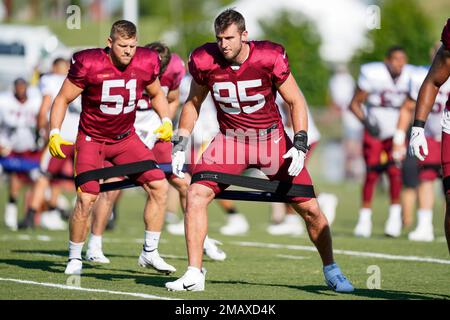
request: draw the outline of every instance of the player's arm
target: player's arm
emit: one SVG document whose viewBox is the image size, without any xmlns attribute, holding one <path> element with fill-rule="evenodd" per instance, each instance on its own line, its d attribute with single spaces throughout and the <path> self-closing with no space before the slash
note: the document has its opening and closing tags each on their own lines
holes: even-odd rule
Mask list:
<svg viewBox="0 0 450 320">
<path fill-rule="evenodd" d="M 38 120 L 37 124 L 39 130 L 43 129 L 47 129 L 48 123 L 47 115 L 51 108 L 52 102 L 52 97 L 49 95 L 43 95 L 42 100 L 38 114 Z"/>
<path fill-rule="evenodd" d="M 69 104 L 74 100 L 82 93 L 83 89 L 74 84 L 70 80 L 66 79 L 63 84 L 51 107 L 50 118 L 49 149 L 52 156 L 60 158 L 65 158 L 64 154 L 61 150 L 61 145 L 71 145 L 71 142 L 64 141 L 60 135 L 60 129 L 66 113 Z"/>
<path fill-rule="evenodd" d="M 380 133 L 380 129 L 376 123 L 371 123 L 369 118 L 365 114 L 363 110 L 363 104 L 366 100 L 369 94 L 368 92 L 358 87 L 357 87 L 354 95 L 350 103 L 349 109 L 350 109 L 361 122 L 371 136 L 378 137 Z"/>
<path fill-rule="evenodd" d="M 180 119 L 179 118 L 178 136 L 174 143 L 172 151 L 172 172 L 180 178 L 184 178 L 183 168 L 186 158 L 185 154 L 189 138 L 199 114 L 201 105 L 208 93 L 208 86 L 199 85 L 194 79 L 191 82 L 190 92 L 188 97 L 182 108 Z"/>
<path fill-rule="evenodd" d="M 199 84 L 193 79 L 191 83 L 189 95 L 186 101 L 183 106 L 179 122 L 178 135 L 188 137 L 191 133 L 194 127 L 195 123 L 198 118 L 201 106 L 203 102 L 208 94 L 208 87 Z"/>
<path fill-rule="evenodd" d="M 450 51 L 441 46 L 441 47 L 437 52 L 430 69 L 420 89 L 417 101 L 415 116 L 415 123 L 423 127 L 428 115 L 432 109 L 440 87 L 443 85 L 450 76 Z"/>
<path fill-rule="evenodd" d="M 166 97 L 162 89 L 158 77 L 154 81 L 145 87 L 145 90 L 151 99 L 151 103 L 154 109 L 161 119 L 162 125 L 156 129 L 153 133 L 157 134 L 159 139 L 165 141 L 170 141 L 173 134 L 173 130 L 172 121 L 169 115 L 169 105 Z"/>
<path fill-rule="evenodd" d="M 428 154 L 428 148 L 424 130 L 426 120 L 434 104 L 437 95 L 442 84 L 444 84 L 450 75 L 450 51 L 441 46 L 434 58 L 430 69 L 419 91 L 416 107 L 415 118 L 411 132 L 410 145 L 410 153 L 417 157 L 419 160 L 423 161 Z"/>
<path fill-rule="evenodd" d="M 169 105 L 169 118 L 172 119 L 176 116 L 175 115 L 180 103 L 180 93 L 179 88 L 178 88 L 168 92 L 167 97 L 167 98 Z"/>
<path fill-rule="evenodd" d="M 288 108 L 290 112 L 292 124 L 294 132 L 304 131 L 307 132 L 308 128 L 307 104 L 305 99 L 292 74 L 290 74 L 286 80 L 278 87 L 278 91 L 286 103 Z"/>
<path fill-rule="evenodd" d="M 404 158 L 406 154 L 405 141 L 406 133 L 411 123 L 413 116 L 415 105 L 415 100 L 408 96 L 403 103 L 400 109 L 399 114 L 399 118 L 397 124 L 397 128 L 394 134 L 393 141 L 393 152 L 392 152 L 394 160 L 399 162 Z"/>
<path fill-rule="evenodd" d="M 307 113 L 308 107 L 305 99 L 292 74 L 289 74 L 288 78 L 278 87 L 278 91 L 288 106 L 289 107 L 291 116 L 293 129 L 295 133 L 294 138 L 293 145 L 283 156 L 283 158 L 292 158 L 291 163 L 288 169 L 288 174 L 292 176 L 296 176 L 301 172 L 304 167 L 304 163 L 307 151 L 308 151 L 308 137 L 307 133 L 308 127 L 308 117 Z"/>
<path fill-rule="evenodd" d="M 368 96 L 368 92 L 365 91 L 359 88 L 357 88 L 351 101 L 350 104 L 349 108 L 362 123 L 364 123 L 365 117 L 365 115 L 362 106 Z"/>
</svg>

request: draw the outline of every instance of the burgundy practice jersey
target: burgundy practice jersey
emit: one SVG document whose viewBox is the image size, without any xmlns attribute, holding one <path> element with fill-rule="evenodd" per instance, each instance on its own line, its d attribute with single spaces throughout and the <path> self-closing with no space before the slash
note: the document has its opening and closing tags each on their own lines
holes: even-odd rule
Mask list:
<svg viewBox="0 0 450 320">
<path fill-rule="evenodd" d="M 268 41 L 249 41 L 250 49 L 249 56 L 239 68 L 234 70 L 221 53 L 216 43 L 208 43 L 194 50 L 189 59 L 189 70 L 193 78 L 197 83 L 208 87 L 217 109 L 217 116 L 220 128 L 223 133 L 228 129 L 265 129 L 281 122 L 281 117 L 275 102 L 277 86 L 281 84 L 288 78 L 290 71 L 287 54 L 282 46 Z"/>
<path fill-rule="evenodd" d="M 450 50 L 450 19 L 448 19 L 447 22 L 446 26 L 444 26 L 444 28 L 442 32 L 441 39 L 442 42 L 444 46 L 447 50 Z"/>
<path fill-rule="evenodd" d="M 96 140 L 110 142 L 115 142 L 118 137 L 128 132 L 134 133 L 135 109 L 136 102 L 141 98 L 145 87 L 153 82 L 158 76 L 160 65 L 160 61 L 158 53 L 152 49 L 137 47 L 135 55 L 124 71 L 117 69 L 110 60 L 108 53 L 109 48 L 101 49 L 90 49 L 81 51 L 74 54 L 68 76 L 70 81 L 84 90 L 82 94 L 82 111 L 80 117 L 79 129 L 89 136 Z"/>
<path fill-rule="evenodd" d="M 182 59 L 176 54 L 172 52 L 169 62 L 166 69 L 163 73 L 160 78 L 160 82 L 162 89 L 167 97 L 169 92 L 178 89 L 183 78 L 186 72 L 185 65 Z M 143 95 L 143 99 L 139 100 L 138 105 L 138 109 L 147 109 L 151 108 L 151 101 L 148 95 L 144 91 Z"/>
</svg>

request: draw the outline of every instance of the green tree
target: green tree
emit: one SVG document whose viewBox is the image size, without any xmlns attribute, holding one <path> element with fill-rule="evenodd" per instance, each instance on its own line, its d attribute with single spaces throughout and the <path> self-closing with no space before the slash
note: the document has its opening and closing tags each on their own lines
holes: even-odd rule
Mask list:
<svg viewBox="0 0 450 320">
<path fill-rule="evenodd" d="M 370 45 L 359 52 L 354 59 L 354 63 L 357 65 L 368 62 L 382 60 L 388 48 L 394 45 L 399 45 L 405 48 L 409 58 L 409 63 L 417 65 L 429 64 L 430 60 L 429 52 L 434 42 L 438 40 L 438 36 L 432 36 L 432 24 L 430 19 L 424 12 L 417 0 L 386 0 L 380 2 L 381 8 L 381 29 L 375 29 L 369 32 Z"/>
<path fill-rule="evenodd" d="M 303 16 L 298 13 L 293 14 L 283 11 L 274 16 L 274 20 L 264 20 L 260 21 L 262 29 L 264 33 L 264 39 L 273 41 L 282 44 L 285 48 L 289 57 L 290 68 L 292 73 L 304 94 L 309 105 L 314 106 L 324 106 L 326 102 L 328 80 L 330 75 L 326 65 L 319 55 L 319 49 L 321 42 L 320 36 L 315 32 L 316 28 L 312 23 Z"/>
</svg>

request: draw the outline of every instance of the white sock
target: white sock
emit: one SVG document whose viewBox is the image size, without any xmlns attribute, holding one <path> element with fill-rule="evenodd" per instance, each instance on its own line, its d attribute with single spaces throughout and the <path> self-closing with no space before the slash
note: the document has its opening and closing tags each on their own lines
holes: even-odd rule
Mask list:
<svg viewBox="0 0 450 320">
<path fill-rule="evenodd" d="M 82 260 L 81 255 L 84 243 L 85 242 L 78 243 L 74 243 L 76 242 L 69 241 L 69 260 L 73 259 L 77 259 Z"/>
<path fill-rule="evenodd" d="M 301 222 L 301 220 L 300 216 L 296 213 L 292 214 L 286 214 L 284 221 L 284 223 L 291 224 L 297 224 Z"/>
<path fill-rule="evenodd" d="M 198 273 L 201 273 L 201 270 L 199 268 L 191 266 L 188 266 L 188 270 Z"/>
<path fill-rule="evenodd" d="M 371 221 L 372 209 L 370 208 L 361 208 L 359 212 L 359 220 L 362 221 Z"/>
<path fill-rule="evenodd" d="M 102 249 L 102 235 L 100 235 L 98 236 L 91 233 L 90 236 L 88 244 L 88 249 L 92 250 L 93 249 Z"/>
<path fill-rule="evenodd" d="M 391 204 L 389 208 L 389 219 L 401 220 L 401 205 L 399 204 Z"/>
<path fill-rule="evenodd" d="M 160 239 L 161 232 L 159 232 L 145 231 L 144 240 L 145 238 L 144 245 L 144 250 L 147 251 L 152 251 L 158 248 L 159 239 Z"/>
<path fill-rule="evenodd" d="M 432 226 L 432 217 L 433 213 L 432 210 L 428 209 L 419 209 L 417 213 L 418 215 L 418 221 L 417 226 Z"/>
</svg>

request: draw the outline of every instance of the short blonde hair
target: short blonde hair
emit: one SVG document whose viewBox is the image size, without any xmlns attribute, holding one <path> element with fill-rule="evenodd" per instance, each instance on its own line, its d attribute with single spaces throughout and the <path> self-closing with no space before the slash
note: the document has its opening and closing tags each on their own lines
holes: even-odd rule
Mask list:
<svg viewBox="0 0 450 320">
<path fill-rule="evenodd" d="M 118 35 L 121 37 L 128 39 L 136 37 L 137 31 L 135 24 L 129 21 L 125 20 L 118 20 L 112 25 L 110 33 L 110 38 L 115 40 L 115 36 Z"/>
</svg>

